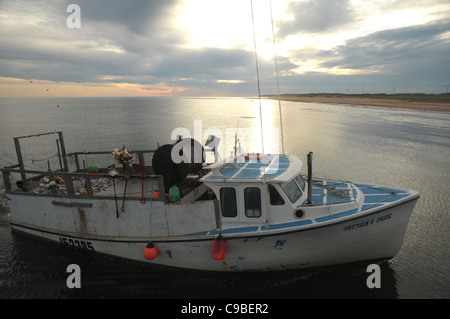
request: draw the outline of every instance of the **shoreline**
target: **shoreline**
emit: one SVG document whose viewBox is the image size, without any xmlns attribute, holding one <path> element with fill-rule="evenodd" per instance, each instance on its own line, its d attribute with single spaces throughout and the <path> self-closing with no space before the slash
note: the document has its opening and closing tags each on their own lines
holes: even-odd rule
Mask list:
<svg viewBox="0 0 450 319">
<path fill-rule="evenodd" d="M 344 95 L 323 94 L 311 95 L 289 95 L 287 94 L 279 96 L 282 101 L 302 102 L 309 103 L 323 103 L 347 105 L 372 106 L 376 107 L 393 108 L 427 111 L 444 112 L 450 112 L 450 100 L 413 101 L 406 98 L 371 98 L 370 95 L 352 95 L 348 96 Z M 278 96 L 272 95 L 266 97 L 274 100 L 278 100 Z"/>
</svg>

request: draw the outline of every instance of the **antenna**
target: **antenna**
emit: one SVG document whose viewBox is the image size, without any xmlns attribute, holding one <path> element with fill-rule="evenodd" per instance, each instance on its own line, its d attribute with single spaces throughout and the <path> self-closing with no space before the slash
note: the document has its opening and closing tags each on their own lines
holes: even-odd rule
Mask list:
<svg viewBox="0 0 450 319">
<path fill-rule="evenodd" d="M 276 44 L 276 40 L 275 36 L 273 19 L 272 10 L 272 2 L 273 1 L 269 0 L 271 18 L 272 30 L 273 40 L 274 52 L 275 66 L 276 70 L 277 88 L 279 107 L 280 125 L 280 129 L 282 144 L 282 154 L 284 154 L 284 146 L 283 127 L 282 122 L 281 105 L 280 88 L 279 83 L 278 66 L 277 61 Z"/>
</svg>

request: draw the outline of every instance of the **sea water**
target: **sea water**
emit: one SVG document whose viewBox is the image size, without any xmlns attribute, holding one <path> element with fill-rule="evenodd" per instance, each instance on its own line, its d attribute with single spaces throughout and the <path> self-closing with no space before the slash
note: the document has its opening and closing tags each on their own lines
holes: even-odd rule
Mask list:
<svg viewBox="0 0 450 319">
<path fill-rule="evenodd" d="M 306 163 L 307 152 L 313 152 L 313 176 L 318 177 L 395 186 L 417 190 L 421 196 L 412 215 L 401 251 L 392 260 L 380 262 L 381 288 L 369 288 L 367 284 L 369 262 L 365 262 L 309 269 L 269 273 L 221 274 L 160 267 L 94 254 L 89 254 L 11 232 L 7 197 L 1 180 L 0 183 L 0 298 L 276 298 L 285 299 L 310 298 L 450 298 L 450 226 L 448 189 L 450 178 L 450 113 L 431 112 L 371 107 L 291 102 L 282 102 L 281 122 L 278 102 L 251 98 L 69 98 L 15 99 L 2 98 L 0 102 L 0 167 L 17 164 L 13 137 L 63 130 L 66 151 L 111 151 L 124 145 L 129 149 L 156 149 L 158 144 L 171 143 L 179 131 L 205 141 L 210 132 L 221 134 L 221 158 L 233 153 L 235 131 L 240 134 L 239 141 L 244 152 L 284 152 L 298 157 Z M 58 169 L 55 135 L 20 140 L 26 168 Z M 67 285 L 67 266 L 78 264 L 81 270 L 81 288 L 70 289 Z M 102 162 L 86 163 L 104 167 L 114 162 L 106 157 Z"/>
</svg>

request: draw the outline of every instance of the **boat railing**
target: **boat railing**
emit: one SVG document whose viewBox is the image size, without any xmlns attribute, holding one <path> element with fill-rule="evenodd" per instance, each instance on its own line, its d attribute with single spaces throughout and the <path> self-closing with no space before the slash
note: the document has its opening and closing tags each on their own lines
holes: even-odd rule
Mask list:
<svg viewBox="0 0 450 319">
<path fill-rule="evenodd" d="M 77 171 L 86 170 L 86 164 L 85 160 L 82 160 L 83 166 L 80 162 L 80 158 L 90 156 L 109 155 L 107 156 L 111 157 L 111 151 L 80 151 L 76 152 L 72 152 L 65 155 L 69 160 L 68 162 L 67 167 L 71 161 L 73 162 Z M 138 164 L 146 166 L 146 155 L 152 155 L 156 150 L 137 150 L 133 152 Z M 70 159 L 74 159 L 72 161 Z M 65 170 L 68 171 L 68 169 Z"/>
<path fill-rule="evenodd" d="M 96 173 L 90 173 L 86 171 L 72 172 L 32 170 L 18 168 L 18 164 L 1 169 L 5 189 L 6 193 L 22 194 L 42 196 L 77 198 L 99 198 L 110 199 L 112 195 L 105 195 L 100 191 L 95 191 L 94 184 L 99 180 L 105 180 L 110 182 L 110 187 L 117 180 L 124 180 L 125 176 L 120 174 L 113 177 L 107 173 L 100 172 Z M 132 174 L 130 179 L 150 179 L 155 186 L 154 189 L 164 189 L 163 177 L 159 175 L 148 175 L 143 177 Z M 50 181 L 59 181 L 59 183 L 50 183 L 45 186 L 40 185 L 43 179 Z M 139 200 L 142 198 L 129 194 L 126 199 L 134 199 Z M 153 198 L 153 200 L 164 200 L 164 196 Z M 15 188 L 13 184 L 13 180 L 17 180 Z M 21 175 L 15 179 L 15 175 Z M 83 187 L 80 192 L 80 185 Z M 35 191 L 40 189 L 44 191 Z"/>
<path fill-rule="evenodd" d="M 13 138 L 16 151 L 18 164 L 5 167 L 1 169 L 6 193 L 12 193 L 34 195 L 71 197 L 86 196 L 96 198 L 104 197 L 109 199 L 111 192 L 102 192 L 93 187 L 103 183 L 106 179 L 109 183 L 108 188 L 115 181 L 125 179 L 122 164 L 115 168 L 118 174 L 113 177 L 108 169 L 115 160 L 112 151 L 79 151 L 67 153 L 62 131 L 56 131 L 23 136 Z M 56 155 L 43 159 L 23 158 L 21 140 L 37 138 L 56 134 Z M 155 175 L 151 163 L 155 150 L 133 150 L 133 162 L 144 166 L 148 175 L 141 177 L 132 169 L 131 179 L 146 179 L 146 184 L 151 183 L 153 189 L 161 190 L 162 197 L 155 200 L 164 200 L 164 177 L 160 175 Z M 47 168 L 28 167 L 28 161 L 35 162 L 47 161 Z M 53 145 L 47 139 L 45 144 L 41 144 L 47 147 Z M 96 172 L 92 172 L 92 167 L 100 168 Z M 45 185 L 41 185 L 43 180 L 47 181 Z M 54 158 L 58 159 L 56 167 Z M 204 149 L 210 151 L 214 152 L 214 149 Z M 127 194 L 127 198 L 133 198 L 132 196 Z M 106 188 L 101 184 L 100 188 Z M 190 189 L 184 192 L 189 193 Z"/>
</svg>

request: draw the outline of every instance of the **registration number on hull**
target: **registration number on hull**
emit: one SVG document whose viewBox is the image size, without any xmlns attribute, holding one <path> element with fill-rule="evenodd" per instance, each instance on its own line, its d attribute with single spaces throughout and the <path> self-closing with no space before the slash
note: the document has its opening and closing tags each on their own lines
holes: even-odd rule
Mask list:
<svg viewBox="0 0 450 319">
<path fill-rule="evenodd" d="M 71 246 L 76 248 L 87 249 L 85 250 L 95 251 L 92 243 L 88 241 L 63 237 L 59 237 L 61 244 Z"/>
</svg>

